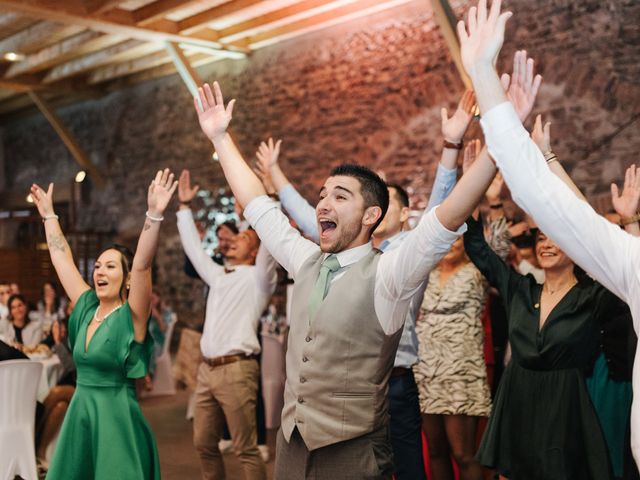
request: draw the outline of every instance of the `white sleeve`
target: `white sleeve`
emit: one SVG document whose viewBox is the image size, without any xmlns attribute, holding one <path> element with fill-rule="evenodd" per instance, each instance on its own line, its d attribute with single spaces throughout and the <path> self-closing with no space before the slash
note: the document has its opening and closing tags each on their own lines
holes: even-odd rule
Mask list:
<svg viewBox="0 0 640 480">
<path fill-rule="evenodd" d="M 485 114 L 482 123 L 489 151 L 499 167 L 516 203 L 531 215 L 542 231 L 550 238 L 576 263 L 607 288 L 629 304 L 633 303 L 632 297 L 638 286 L 637 272 L 640 266 L 640 239 L 632 236 L 599 215 L 585 202 L 577 197 L 548 167 L 541 152 L 523 127 L 510 103 L 502 103 Z M 638 323 L 637 317 L 634 321 L 636 331 L 640 331 Z"/>
<path fill-rule="evenodd" d="M 450 249 L 452 244 L 466 231 L 466 225 L 462 225 L 456 232 L 449 231 L 441 224 L 436 215 L 436 207 L 423 215 L 420 222 L 416 228 L 408 233 L 400 246 L 383 254 L 379 262 L 375 285 L 375 310 L 385 333 L 390 334 L 402 327 L 410 302 L 426 281 L 430 272 L 433 268 Z"/>
<path fill-rule="evenodd" d="M 202 280 L 210 286 L 215 278 L 224 274 L 224 268 L 213 261 L 206 253 L 202 247 L 191 210 L 187 209 L 182 209 L 177 212 L 177 223 L 180 239 L 185 253 L 191 262 L 194 268 Z"/>
<path fill-rule="evenodd" d="M 256 282 L 259 289 L 263 294 L 270 297 L 275 290 L 277 283 L 277 263 L 273 257 L 268 251 L 266 247 L 261 242 L 255 262 L 256 272 Z"/>
<path fill-rule="evenodd" d="M 296 229 L 291 226 L 288 219 L 282 212 L 277 203 L 264 194 L 255 198 L 245 208 L 244 215 L 258 234 L 262 242 L 277 262 L 284 267 L 294 279 L 299 269 L 308 258 L 319 251 L 319 246 L 303 237 Z"/>
<path fill-rule="evenodd" d="M 310 205 L 291 184 L 286 184 L 278 193 L 279 198 L 284 209 L 295 221 L 304 234 L 311 238 L 315 243 L 319 244 L 319 235 L 316 217 L 315 208 Z"/>
</svg>

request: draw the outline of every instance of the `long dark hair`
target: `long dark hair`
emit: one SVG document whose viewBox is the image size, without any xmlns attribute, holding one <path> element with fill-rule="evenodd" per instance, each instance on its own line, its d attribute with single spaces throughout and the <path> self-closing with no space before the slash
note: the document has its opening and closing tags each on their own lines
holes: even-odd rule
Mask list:
<svg viewBox="0 0 640 480">
<path fill-rule="evenodd" d="M 120 244 L 115 243 L 105 249 L 105 251 L 113 249 L 118 251 L 120 253 L 120 257 L 121 265 L 123 273 L 123 279 L 120 288 L 120 297 L 123 301 L 127 299 L 128 294 L 127 283 L 127 278 L 131 270 L 131 266 L 133 261 L 134 254 L 129 248 L 125 246 Z"/>
<path fill-rule="evenodd" d="M 19 300 L 24 304 L 26 308 L 25 319 L 25 325 L 29 323 L 30 319 L 29 315 L 31 311 L 31 307 L 24 296 L 21 294 L 14 294 L 9 297 L 7 302 L 7 306 L 9 310 L 9 320 L 13 322 L 14 318 L 11 314 L 11 305 L 15 300 Z"/>
<path fill-rule="evenodd" d="M 58 288 L 56 282 L 50 280 L 45 282 L 42 287 L 41 297 L 41 301 L 44 307 L 45 301 L 44 288 L 46 285 L 50 285 L 54 291 L 55 294 L 54 299 L 54 312 L 58 311 L 61 305 L 61 301 Z"/>
</svg>

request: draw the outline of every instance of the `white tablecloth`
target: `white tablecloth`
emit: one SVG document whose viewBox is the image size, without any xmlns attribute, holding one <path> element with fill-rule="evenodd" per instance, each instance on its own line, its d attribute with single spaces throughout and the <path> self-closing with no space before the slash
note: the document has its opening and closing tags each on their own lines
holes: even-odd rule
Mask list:
<svg viewBox="0 0 640 480">
<path fill-rule="evenodd" d="M 44 359 L 34 356 L 32 360 L 43 364 L 43 369 L 38 388 L 37 399 L 39 402 L 43 402 L 52 387 L 56 386 L 63 373 L 63 366 L 58 356 L 54 354 L 52 356 Z"/>
</svg>

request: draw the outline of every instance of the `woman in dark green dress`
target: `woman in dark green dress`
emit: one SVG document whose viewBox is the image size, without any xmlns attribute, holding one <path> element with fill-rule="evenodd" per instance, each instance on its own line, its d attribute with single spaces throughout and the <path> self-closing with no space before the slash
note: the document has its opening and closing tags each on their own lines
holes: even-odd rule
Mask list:
<svg viewBox="0 0 640 480">
<path fill-rule="evenodd" d="M 482 464 L 495 469 L 502 477 L 512 480 L 607 480 L 612 478 L 607 447 L 585 384 L 585 372 L 593 363 L 599 352 L 599 335 L 598 318 L 609 292 L 600 285 L 587 278 L 576 278 L 572 261 L 550 240 L 539 232 L 535 251 L 540 265 L 545 271 L 546 281 L 540 286 L 531 275 L 525 276 L 518 274 L 496 255 L 484 241 L 481 223 L 470 218 L 464 239 L 466 252 L 474 264 L 500 293 L 507 311 L 512 358 L 504 373 L 496 395 L 492 412 L 477 457 Z"/>
<path fill-rule="evenodd" d="M 135 379 L 146 375 L 153 343 L 147 332 L 151 293 L 151 265 L 157 246 L 160 223 L 168 203 L 177 186 L 167 168 L 158 172 L 148 191 L 148 211 L 133 260 L 124 247 L 115 246 L 104 251 L 97 259 L 93 274 L 94 290 L 87 285 L 74 264 L 73 257 L 54 212 L 52 183 L 46 192 L 34 184 L 30 191 L 45 225 L 47 241 L 53 265 L 74 309 L 69 320 L 69 340 L 77 370 L 77 388 L 67 411 L 53 458 L 46 478 L 50 480 L 64 479 L 127 480 L 160 479 L 159 463 L 154 436 L 143 416 L 135 396 Z"/>
</svg>

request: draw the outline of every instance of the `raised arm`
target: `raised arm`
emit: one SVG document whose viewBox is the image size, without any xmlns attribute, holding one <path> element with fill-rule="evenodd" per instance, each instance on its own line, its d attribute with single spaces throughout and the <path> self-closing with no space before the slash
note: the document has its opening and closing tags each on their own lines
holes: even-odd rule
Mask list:
<svg viewBox="0 0 640 480">
<path fill-rule="evenodd" d="M 238 202 L 245 206 L 244 214 L 275 259 L 294 277 L 300 267 L 308 257 L 319 250 L 316 244 L 303 238 L 296 229 L 290 226 L 289 222 L 276 203 L 269 199 L 264 188 L 259 179 L 245 161 L 226 131 L 230 121 L 235 100 L 231 100 L 225 110 L 219 85 L 214 81 L 213 90 L 206 84 L 198 90 L 203 109 L 194 98 L 195 107 L 197 111 L 201 128 L 214 145 L 226 178 Z"/>
<path fill-rule="evenodd" d="M 277 263 L 273 257 L 268 251 L 266 247 L 261 243 L 257 253 L 255 265 L 256 267 L 256 272 L 257 286 L 264 295 L 271 296 L 275 290 L 277 283 Z"/>
<path fill-rule="evenodd" d="M 443 149 L 441 159 L 437 166 L 436 174 L 427 206 L 427 212 L 436 205 L 440 205 L 451 192 L 455 185 L 457 173 L 457 161 L 460 149 L 462 148 L 462 140 L 467 129 L 473 117 L 473 113 L 475 108 L 475 97 L 471 90 L 466 90 L 460 100 L 458 106 L 453 116 L 449 118 L 447 110 L 444 106 L 441 110 L 441 127 L 443 139 Z"/>
<path fill-rule="evenodd" d="M 319 234 L 315 208 L 308 203 L 289 181 L 282 171 L 278 163 L 278 159 L 280 151 L 281 139 L 274 144 L 270 137 L 268 143 L 262 142 L 256 155 L 258 169 L 264 178 L 270 176 L 272 182 L 278 194 L 282 206 L 306 236 L 312 239 L 314 242 L 319 244 Z"/>
<path fill-rule="evenodd" d="M 246 206 L 255 198 L 267 193 L 260 180 L 243 158 L 227 131 L 232 115 L 235 99 L 231 100 L 225 109 L 222 93 L 218 82 L 213 82 L 213 89 L 206 83 L 199 90 L 199 103 L 197 98 L 193 98 L 201 129 L 212 143 L 218 155 L 220 164 L 236 199 L 241 205 Z"/>
<path fill-rule="evenodd" d="M 621 223 L 627 232 L 637 237 L 640 236 L 640 227 L 638 223 L 639 218 L 638 209 L 638 205 L 640 201 L 640 172 L 636 170 L 636 166 L 632 165 L 625 171 L 625 178 L 623 190 L 620 196 L 617 185 L 613 183 L 611 185 L 612 203 L 615 210 L 621 217 Z"/>
<path fill-rule="evenodd" d="M 160 226 L 166 208 L 177 187 L 178 182 L 174 180 L 174 176 L 168 169 L 158 171 L 148 189 L 146 219 L 139 238 L 132 264 L 130 275 L 130 287 L 128 301 L 132 314 L 134 329 L 134 339 L 139 342 L 143 342 L 147 332 L 147 326 L 151 308 L 152 279 L 151 275 L 152 263 L 157 249 Z"/>
<path fill-rule="evenodd" d="M 75 304 L 81 294 L 90 288 L 88 284 L 84 281 L 75 264 L 71 250 L 62 232 L 57 216 L 54 211 L 53 200 L 53 183 L 50 183 L 47 192 L 34 183 L 31 188 L 31 195 L 44 223 L 47 243 L 52 263 L 56 271 L 58 277 L 64 289 L 72 304 Z"/>
<path fill-rule="evenodd" d="M 198 185 L 191 186 L 190 174 L 189 170 L 184 169 L 181 173 L 178 183 L 178 198 L 180 203 L 179 210 L 177 215 L 179 235 L 183 248 L 191 266 L 202 280 L 210 286 L 217 276 L 224 275 L 224 268 L 216 263 L 206 254 L 201 245 L 201 240 L 194 221 L 191 209 L 191 204 L 199 189 Z"/>
</svg>

